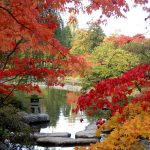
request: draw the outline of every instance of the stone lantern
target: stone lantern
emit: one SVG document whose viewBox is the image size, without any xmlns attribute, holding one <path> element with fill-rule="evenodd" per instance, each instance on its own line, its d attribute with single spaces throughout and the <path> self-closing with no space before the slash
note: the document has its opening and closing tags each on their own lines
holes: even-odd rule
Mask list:
<svg viewBox="0 0 150 150">
<path fill-rule="evenodd" d="M 30 109 L 31 109 L 31 113 L 32 113 L 36 114 L 41 113 L 40 106 L 40 102 L 39 101 L 40 97 L 37 96 L 39 95 L 31 95 L 31 99 L 30 97 L 31 102 Z"/>
</svg>

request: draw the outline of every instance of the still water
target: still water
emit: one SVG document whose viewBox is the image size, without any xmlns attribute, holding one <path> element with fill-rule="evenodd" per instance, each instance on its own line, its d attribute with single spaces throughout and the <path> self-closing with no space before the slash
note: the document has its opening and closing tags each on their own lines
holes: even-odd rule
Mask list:
<svg viewBox="0 0 150 150">
<path fill-rule="evenodd" d="M 80 113 L 78 114 L 74 114 L 73 115 L 72 110 L 75 106 L 76 101 L 80 94 L 78 93 L 65 91 L 63 90 L 58 90 L 50 88 L 44 88 L 42 93 L 40 101 L 41 105 L 41 112 L 46 113 L 49 115 L 50 119 L 50 123 L 45 126 L 44 126 L 37 128 L 37 131 L 43 133 L 48 133 L 63 132 L 67 132 L 71 133 L 71 138 L 75 138 L 75 134 L 76 132 L 84 130 L 86 125 L 88 125 L 90 121 L 86 116 L 86 115 Z M 46 147 L 34 146 L 33 150 L 71 150 L 74 148 L 72 147 Z M 30 103 L 30 102 L 29 98 L 26 98 L 26 102 L 23 104 L 27 107 L 25 108 L 29 108 Z M 84 120 L 81 124 L 80 120 L 81 116 Z M 30 111 L 29 109 L 27 110 Z"/>
</svg>

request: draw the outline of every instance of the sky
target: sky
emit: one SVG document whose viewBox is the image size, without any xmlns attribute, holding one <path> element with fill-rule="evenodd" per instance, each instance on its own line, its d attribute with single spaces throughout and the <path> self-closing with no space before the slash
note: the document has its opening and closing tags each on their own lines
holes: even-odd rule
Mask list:
<svg viewBox="0 0 150 150">
<path fill-rule="evenodd" d="M 126 13 L 127 18 L 118 18 L 116 19 L 112 18 L 108 19 L 108 23 L 107 25 L 103 25 L 101 26 L 104 31 L 104 33 L 108 36 L 112 35 L 113 34 L 123 34 L 129 36 L 133 36 L 139 33 L 143 34 L 147 37 L 150 37 L 150 31 L 149 33 L 150 27 L 146 28 L 146 25 L 147 27 L 149 23 L 150 25 L 150 20 L 148 21 L 143 20 L 148 16 L 145 11 L 144 13 L 142 9 L 143 8 L 137 7 L 139 8 L 133 8 L 129 11 L 131 12 Z M 92 19 L 96 19 L 98 16 L 98 12 L 97 12 L 92 15 L 89 15 L 81 13 L 78 15 L 77 15 L 79 26 L 79 28 L 86 28 L 88 27 L 86 23 Z M 64 21 L 67 22 L 68 15 L 63 15 Z"/>
</svg>

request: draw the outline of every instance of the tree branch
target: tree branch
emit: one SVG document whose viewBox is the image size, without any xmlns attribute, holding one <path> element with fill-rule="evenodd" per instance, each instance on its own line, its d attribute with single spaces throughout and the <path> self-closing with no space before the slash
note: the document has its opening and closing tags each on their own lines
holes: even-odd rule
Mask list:
<svg viewBox="0 0 150 150">
<path fill-rule="evenodd" d="M 0 8 L 6 11 L 16 22 L 25 28 L 33 32 L 30 28 L 19 22 L 17 19 L 9 10 L 2 6 L 0 6 Z M 52 43 L 48 42 L 51 46 L 57 49 Z M 67 57 L 59 50 L 58 50 L 61 54 L 62 55 L 65 57 Z"/>
<path fill-rule="evenodd" d="M 32 31 L 32 30 L 17 20 L 17 19 L 9 10 L 2 6 L 0 6 L 0 8 L 6 11 L 16 22 L 25 28 L 31 31 Z"/>
<path fill-rule="evenodd" d="M 3 104 L 13 92 L 20 83 L 22 81 L 23 77 L 18 81 L 18 82 L 16 86 L 14 86 L 14 87 L 7 96 L 3 99 Z"/>
<path fill-rule="evenodd" d="M 5 82 L 11 81 L 17 78 L 19 76 L 17 75 L 14 77 L 9 79 L 2 82 L 0 83 L 2 84 L 7 83 Z"/>
<path fill-rule="evenodd" d="M 18 46 L 23 40 L 23 38 L 21 38 L 16 44 L 12 51 L 7 55 L 6 60 L 2 69 L 3 70 L 5 70 L 7 64 L 11 55 L 15 52 Z"/>
</svg>

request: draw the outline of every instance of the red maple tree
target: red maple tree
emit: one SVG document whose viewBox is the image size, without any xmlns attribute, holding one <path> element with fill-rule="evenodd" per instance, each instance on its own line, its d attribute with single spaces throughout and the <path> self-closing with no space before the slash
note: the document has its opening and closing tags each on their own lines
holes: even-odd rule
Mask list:
<svg viewBox="0 0 150 150">
<path fill-rule="evenodd" d="M 142 42 L 147 40 L 149 39 L 145 38 L 145 36 L 141 34 L 136 34 L 136 35 L 132 37 L 130 36 L 121 35 L 111 36 L 105 39 L 107 41 L 109 41 L 115 43 L 115 45 L 118 46 L 116 47 L 121 46 L 128 43 L 135 42 Z"/>
<path fill-rule="evenodd" d="M 34 89 L 39 90 L 38 85 L 34 86 L 28 82 L 24 82 L 25 78 L 35 82 L 41 80 L 41 81 L 46 80 L 46 83 L 50 85 L 58 83 L 58 77 L 63 78 L 68 72 L 68 65 L 72 62 L 77 62 L 76 58 L 71 56 L 68 49 L 61 45 L 55 37 L 54 33 L 58 25 L 57 16 L 52 12 L 57 11 L 72 11 L 78 13 L 80 8 L 83 12 L 91 13 L 96 10 L 101 10 L 101 14 L 100 19 L 113 16 L 116 17 L 124 17 L 124 13 L 130 10 L 129 4 L 124 0 L 107 0 L 103 1 L 99 0 L 90 0 L 87 6 L 85 8 L 82 0 L 78 0 L 74 1 L 70 0 L 24 0 L 23 1 L 17 0 L 0 0 L 0 55 L 1 53 L 0 62 L 0 93 L 7 95 L 3 98 L 6 99 L 13 94 L 14 89 L 19 90 L 30 91 Z M 150 10 L 146 5 L 148 4 L 148 0 L 137 0 L 132 2 L 134 4 L 141 5 L 145 10 L 149 12 Z M 69 3 L 74 3 L 71 6 L 65 5 Z M 43 57 L 36 57 L 39 55 L 41 56 L 41 51 Z"/>
<path fill-rule="evenodd" d="M 116 111 L 122 113 L 123 109 L 127 106 L 129 102 L 135 103 L 140 101 L 142 104 L 143 109 L 145 109 L 149 106 L 150 100 L 150 87 L 149 89 L 150 83 L 150 67 L 149 63 L 144 65 L 140 65 L 128 71 L 122 75 L 118 77 L 114 78 L 111 78 L 101 81 L 94 86 L 88 93 L 78 98 L 77 108 L 74 111 L 76 112 L 86 110 L 88 110 L 89 115 L 95 113 L 98 109 L 102 109 L 107 108 L 112 112 L 113 115 Z"/>
<path fill-rule="evenodd" d="M 9 96 L 13 96 L 13 90 L 20 90 L 28 92 L 34 90 L 41 92 L 37 84 L 34 84 L 39 81 L 44 82 L 48 85 L 58 84 L 60 79 L 70 72 L 70 64 L 75 63 L 74 67 L 80 62 L 78 59 L 70 55 L 68 49 L 61 45 L 59 41 L 55 37 L 55 31 L 59 23 L 54 11 L 62 9 L 65 1 L 60 1 L 56 5 L 56 1 L 26 0 L 22 1 L 18 0 L 10 0 L 8 1 L 4 0 L 0 0 L 0 55 L 0 83 L 1 103 L 5 102 Z"/>
</svg>

